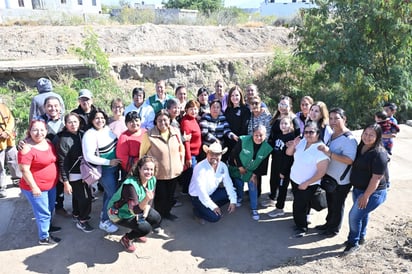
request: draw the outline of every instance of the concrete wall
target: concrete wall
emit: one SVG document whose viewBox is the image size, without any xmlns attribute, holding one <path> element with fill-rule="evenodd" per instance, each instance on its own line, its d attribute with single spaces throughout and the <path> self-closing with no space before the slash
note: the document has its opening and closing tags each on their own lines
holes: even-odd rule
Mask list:
<svg viewBox="0 0 412 274">
<path fill-rule="evenodd" d="M 156 9 L 155 12 L 155 19 L 156 23 L 164 24 L 173 23 L 192 23 L 196 21 L 197 16 L 198 12 L 197 10 L 175 9 Z"/>
<path fill-rule="evenodd" d="M 317 6 L 309 1 L 304 2 L 298 1 L 300 2 L 293 2 L 290 0 L 281 1 L 279 0 L 275 2 L 266 1 L 261 3 L 260 8 L 260 14 L 263 16 L 273 16 L 285 18 L 286 17 L 294 17 L 300 9 L 305 8 L 314 8 Z"/>
<path fill-rule="evenodd" d="M 0 9 L 0 23 L 5 23 L 8 21 L 16 21 L 20 20 L 25 21 L 38 21 L 38 20 L 54 22 L 62 22 L 66 20 L 70 20 L 71 17 L 82 17 L 84 22 L 93 21 L 92 19 L 97 19 L 101 17 L 103 20 L 107 20 L 110 15 L 106 14 L 101 14 L 81 12 L 82 11 L 74 12 L 69 11 L 65 12 L 63 11 L 43 10 L 39 10 L 17 9 Z"/>
</svg>

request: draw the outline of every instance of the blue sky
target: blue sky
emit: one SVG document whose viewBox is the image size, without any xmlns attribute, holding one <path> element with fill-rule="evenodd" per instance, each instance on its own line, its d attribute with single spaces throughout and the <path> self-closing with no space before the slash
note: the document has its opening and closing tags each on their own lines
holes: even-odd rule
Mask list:
<svg viewBox="0 0 412 274">
<path fill-rule="evenodd" d="M 260 4 L 263 0 L 225 0 L 225 6 L 235 6 L 241 8 L 258 8 Z M 117 0 L 102 0 L 102 4 L 109 5 L 117 5 L 119 1 Z M 147 4 L 159 4 L 163 1 L 161 0 L 145 0 L 143 1 Z M 142 2 L 138 0 L 137 1 L 133 0 L 132 0 L 129 1 L 132 2 Z"/>
</svg>

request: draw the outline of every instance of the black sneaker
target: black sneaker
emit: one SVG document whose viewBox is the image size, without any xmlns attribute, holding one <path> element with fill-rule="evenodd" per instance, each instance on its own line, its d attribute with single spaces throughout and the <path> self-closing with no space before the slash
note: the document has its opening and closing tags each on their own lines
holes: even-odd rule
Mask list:
<svg viewBox="0 0 412 274">
<path fill-rule="evenodd" d="M 366 241 L 365 238 L 360 238 L 359 242 L 357 243 L 360 245 L 364 245 Z M 348 245 L 348 241 L 346 241 L 342 244 L 346 246 Z"/>
<path fill-rule="evenodd" d="M 44 239 L 40 239 L 39 242 L 40 245 L 56 245 L 60 240 L 59 238 L 55 237 L 48 237 Z"/>
<path fill-rule="evenodd" d="M 83 222 L 79 221 L 76 223 L 76 227 L 81 230 L 87 233 L 92 232 L 94 229 L 87 221 Z"/>
<path fill-rule="evenodd" d="M 92 219 L 90 218 L 92 217 L 88 216 L 84 219 L 80 219 L 80 217 L 76 215 L 72 215 L 72 220 L 75 224 L 76 223 L 80 220 L 83 221 L 89 221 Z"/>
<path fill-rule="evenodd" d="M 360 238 L 359 242 L 359 246 L 360 245 L 366 244 L 365 243 L 366 240 L 364 238 Z"/>
<path fill-rule="evenodd" d="M 168 215 L 164 216 L 164 219 L 171 220 L 169 221 L 174 221 L 178 219 L 179 218 L 175 215 L 170 213 Z"/>
<path fill-rule="evenodd" d="M 301 228 L 297 228 L 295 231 L 295 235 L 293 235 L 297 238 L 300 238 L 304 236 L 305 236 L 305 235 L 307 231 L 307 229 Z"/>
<path fill-rule="evenodd" d="M 61 238 L 53 236 L 54 235 L 50 235 L 50 237 L 54 242 L 59 243 L 61 240 Z"/>
<path fill-rule="evenodd" d="M 61 231 L 61 227 L 53 226 L 51 225 L 49 229 L 49 233 L 53 233 L 60 232 Z"/>
<path fill-rule="evenodd" d="M 321 235 L 327 237 L 334 237 L 338 235 L 338 232 L 327 229 L 327 230 L 322 231 L 320 234 Z"/>
<path fill-rule="evenodd" d="M 353 253 L 359 250 L 360 248 L 360 246 L 358 245 L 348 244 L 345 248 L 343 252 L 344 257 L 345 256 Z"/>
<path fill-rule="evenodd" d="M 320 230 L 327 230 L 328 228 L 327 224 L 325 224 L 321 225 L 315 226 L 315 229 Z"/>
</svg>

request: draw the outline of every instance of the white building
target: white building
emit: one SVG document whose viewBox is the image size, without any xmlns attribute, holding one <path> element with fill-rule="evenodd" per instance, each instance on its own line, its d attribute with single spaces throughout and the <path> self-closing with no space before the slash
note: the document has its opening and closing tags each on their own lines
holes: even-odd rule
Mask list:
<svg viewBox="0 0 412 274">
<path fill-rule="evenodd" d="M 33 10 L 41 10 L 56 11 L 72 13 L 93 13 L 97 14 L 101 13 L 101 0 L 0 0 L 0 8 L 1 14 L 12 13 L 12 11 Z"/>
<path fill-rule="evenodd" d="M 266 0 L 260 4 L 260 14 L 264 16 L 274 16 L 284 18 L 290 17 L 294 17 L 300 9 L 305 8 L 315 8 L 316 6 L 313 1 L 307 0 Z"/>
</svg>

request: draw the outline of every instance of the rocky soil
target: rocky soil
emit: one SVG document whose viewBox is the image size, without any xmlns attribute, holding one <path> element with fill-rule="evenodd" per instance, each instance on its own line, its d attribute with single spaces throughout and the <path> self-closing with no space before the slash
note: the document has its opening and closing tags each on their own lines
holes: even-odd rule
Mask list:
<svg viewBox="0 0 412 274">
<path fill-rule="evenodd" d="M 400 164 L 410 159 L 405 151 L 410 151 L 410 132 L 402 140 L 396 140 L 392 165 L 393 175 L 392 188 L 388 195 L 388 201 L 376 211 L 372 215 L 368 232 L 368 241 L 355 256 L 339 257 L 343 247 L 337 241 L 331 246 L 324 246 L 315 242 L 307 243 L 307 248 L 320 251 L 314 256 L 302 256 L 302 251 L 298 248 L 286 264 L 273 266 L 272 271 L 280 273 L 387 273 L 412 272 L 412 220 L 410 212 L 411 182 L 411 169 Z M 234 28 L 224 27 L 175 26 L 146 24 L 139 26 L 91 26 L 99 37 L 99 45 L 113 58 L 130 58 L 142 56 L 155 59 L 161 56 L 165 56 L 162 62 L 167 63 L 174 59 L 177 64 L 182 56 L 191 56 L 195 59 L 201 56 L 219 54 L 225 56 L 247 53 L 270 53 L 274 47 L 289 47 L 294 44 L 288 38 L 290 31 L 284 28 L 268 27 L 251 28 L 243 27 Z M 14 26 L 10 27 L 0 27 L 0 63 L 8 61 L 30 62 L 36 60 L 74 59 L 68 50 L 72 47 L 81 46 L 86 33 L 85 27 L 27 26 L 21 27 Z M 191 272 L 198 266 L 194 263 L 186 269 Z M 258 248 L 252 240 L 248 248 Z M 347 228 L 347 218 L 343 225 Z M 401 146 L 403 142 L 407 142 L 405 146 Z"/>
<path fill-rule="evenodd" d="M 98 35 L 100 46 L 112 57 L 132 57 L 144 55 L 174 55 L 228 53 L 261 52 L 271 52 L 275 46 L 281 47 L 292 44 L 288 37 L 290 30 L 279 27 L 226 27 L 204 26 L 161 25 L 146 24 L 138 26 L 92 26 L 88 27 L 80 26 L 22 26 L 0 27 L 0 61 L 9 60 L 19 60 L 45 58 L 59 59 L 72 57 L 69 52 L 69 48 L 81 46 L 82 42 L 90 28 Z"/>
</svg>

